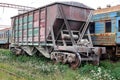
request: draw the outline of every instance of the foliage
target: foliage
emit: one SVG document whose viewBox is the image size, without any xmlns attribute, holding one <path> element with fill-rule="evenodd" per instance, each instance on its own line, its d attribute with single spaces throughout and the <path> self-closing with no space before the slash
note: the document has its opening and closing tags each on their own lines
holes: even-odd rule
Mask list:
<svg viewBox="0 0 120 80">
<path fill-rule="evenodd" d="M 120 62 L 115 63 L 108 61 L 102 61 L 100 64 L 100 66 L 94 66 L 90 64 L 87 64 L 80 68 L 80 75 L 82 73 L 84 75 L 89 74 L 89 77 L 93 78 L 91 79 L 94 80 L 120 80 L 120 72 L 119 74 L 120 70 Z"/>
<path fill-rule="evenodd" d="M 102 61 L 99 66 L 94 66 L 91 64 L 85 64 L 83 65 L 79 68 L 75 70 L 70 69 L 68 66 L 69 65 L 63 65 L 59 63 L 60 64 L 53 64 L 53 62 L 48 59 L 47 59 L 43 57 L 32 56 L 24 55 L 16 56 L 12 54 L 9 50 L 5 50 L 1 49 L 0 52 L 0 78 L 3 80 L 120 80 L 120 62 L 112 63 L 114 62 L 106 61 Z"/>
</svg>

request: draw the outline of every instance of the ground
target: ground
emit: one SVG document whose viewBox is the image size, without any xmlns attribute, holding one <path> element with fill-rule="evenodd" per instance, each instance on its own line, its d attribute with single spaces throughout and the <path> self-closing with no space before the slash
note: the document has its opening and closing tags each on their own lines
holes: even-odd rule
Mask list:
<svg viewBox="0 0 120 80">
<path fill-rule="evenodd" d="M 45 57 L 29 56 L 25 55 L 17 56 L 13 55 L 9 50 L 5 50 L 1 49 L 0 52 L 0 80 L 120 80 L 120 62 L 112 62 L 108 60 L 104 61 L 101 61 L 100 65 L 98 66 L 94 66 L 91 64 L 86 63 L 82 63 L 81 67 L 75 70 L 70 69 L 68 65 L 57 64 L 53 64 L 53 62 L 48 59 L 44 58 Z"/>
</svg>

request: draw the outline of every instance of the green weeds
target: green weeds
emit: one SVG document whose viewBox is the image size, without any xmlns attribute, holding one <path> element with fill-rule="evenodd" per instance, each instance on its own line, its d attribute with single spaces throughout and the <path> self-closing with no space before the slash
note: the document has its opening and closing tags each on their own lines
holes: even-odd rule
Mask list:
<svg viewBox="0 0 120 80">
<path fill-rule="evenodd" d="M 9 50 L 5 50 L 1 49 L 0 52 L 0 76 L 2 80 L 120 80 L 120 62 L 115 63 L 108 61 L 102 61 L 99 66 L 94 66 L 91 64 L 85 64 L 83 65 L 79 68 L 75 70 L 70 69 L 68 66 L 69 65 L 63 65 L 59 63 L 60 64 L 53 64 L 53 62 L 49 59 L 43 58 L 45 57 L 29 56 L 25 55 L 17 56 L 13 55 Z M 1 71 L 1 69 L 7 70 L 5 71 Z M 11 74 L 15 74 L 16 75 L 11 75 Z M 12 73 L 9 73 L 10 72 Z"/>
</svg>

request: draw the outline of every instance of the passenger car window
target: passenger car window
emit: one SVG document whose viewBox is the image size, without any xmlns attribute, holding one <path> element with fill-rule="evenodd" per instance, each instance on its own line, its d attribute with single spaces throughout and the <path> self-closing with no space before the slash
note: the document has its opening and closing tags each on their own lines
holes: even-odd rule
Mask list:
<svg viewBox="0 0 120 80">
<path fill-rule="evenodd" d="M 105 32 L 111 32 L 111 21 L 106 21 L 105 24 Z"/>
<path fill-rule="evenodd" d="M 90 24 L 90 28 L 88 29 L 90 29 L 90 33 L 95 33 L 95 23 L 94 22 Z"/>
<path fill-rule="evenodd" d="M 118 22 L 118 30 L 120 33 L 120 19 Z"/>
</svg>

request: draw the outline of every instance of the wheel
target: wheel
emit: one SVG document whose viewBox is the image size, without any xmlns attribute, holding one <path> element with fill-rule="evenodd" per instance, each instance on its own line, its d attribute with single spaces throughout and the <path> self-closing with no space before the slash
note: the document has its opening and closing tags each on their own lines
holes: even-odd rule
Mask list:
<svg viewBox="0 0 120 80">
<path fill-rule="evenodd" d="M 70 68 L 75 69 L 79 67 L 81 63 L 81 56 L 79 55 L 80 56 L 76 55 L 75 61 L 70 63 Z"/>
<path fill-rule="evenodd" d="M 22 54 L 23 54 L 22 49 L 18 48 L 16 48 L 12 47 L 14 48 L 10 48 L 10 50 L 14 55 L 18 56 Z"/>
<path fill-rule="evenodd" d="M 52 59 L 53 63 L 54 64 L 58 64 L 59 63 L 57 59 Z"/>
<path fill-rule="evenodd" d="M 11 54 L 15 54 L 15 48 L 11 47 L 13 48 L 10 48 L 10 51 L 13 53 Z"/>
</svg>

